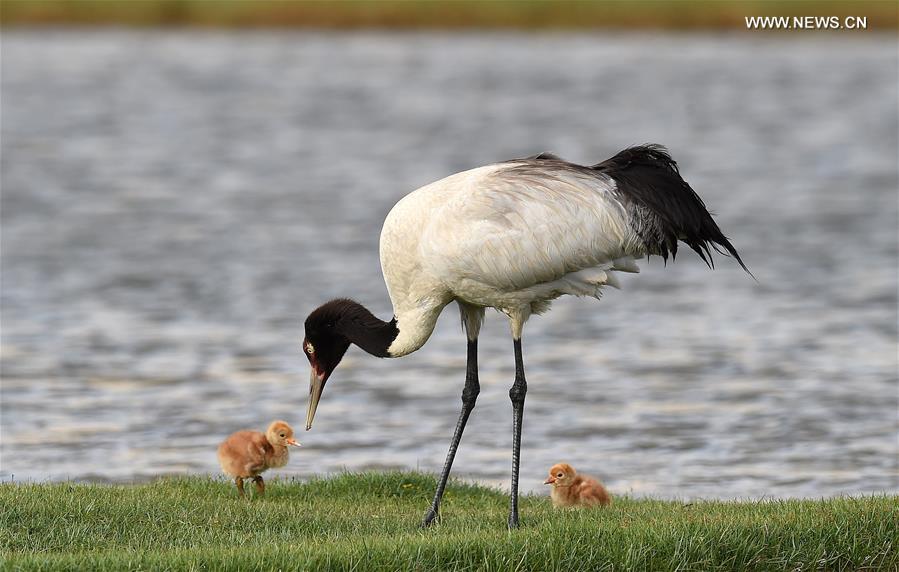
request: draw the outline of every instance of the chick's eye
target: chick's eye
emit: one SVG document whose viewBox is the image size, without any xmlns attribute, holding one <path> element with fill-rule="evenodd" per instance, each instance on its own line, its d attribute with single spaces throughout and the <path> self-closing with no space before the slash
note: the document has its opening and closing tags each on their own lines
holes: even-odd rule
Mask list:
<svg viewBox="0 0 899 572">
<path fill-rule="evenodd" d="M 557 476 L 559 478 L 563 477 L 563 473 L 558 473 Z"/>
<path fill-rule="evenodd" d="M 306 346 L 305 350 L 309 355 L 313 355 L 315 350 L 314 351 L 314 347 L 310 344 Z"/>
<path fill-rule="evenodd" d="M 285 436 L 284 432 L 283 434 L 282 432 L 280 435 L 281 438 L 284 438 Z"/>
</svg>

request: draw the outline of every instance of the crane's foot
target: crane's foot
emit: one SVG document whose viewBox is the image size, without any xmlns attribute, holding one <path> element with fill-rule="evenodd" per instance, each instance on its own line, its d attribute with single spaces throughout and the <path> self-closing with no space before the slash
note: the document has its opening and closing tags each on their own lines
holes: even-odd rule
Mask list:
<svg viewBox="0 0 899 572">
<path fill-rule="evenodd" d="M 426 528 L 430 527 L 432 523 L 439 522 L 440 517 L 438 511 L 433 508 L 429 509 L 421 523 L 421 528 Z"/>
</svg>

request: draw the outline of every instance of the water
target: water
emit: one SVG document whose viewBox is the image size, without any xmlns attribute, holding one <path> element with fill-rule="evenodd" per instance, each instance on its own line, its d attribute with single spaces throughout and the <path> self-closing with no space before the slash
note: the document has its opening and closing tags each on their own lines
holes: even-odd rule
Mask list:
<svg viewBox="0 0 899 572">
<path fill-rule="evenodd" d="M 386 319 L 391 311 L 380 274 L 377 240 L 382 218 L 404 193 L 455 171 L 548 149 L 578 162 L 598 162 L 630 143 L 666 143 L 757 277 L 758 284 L 723 257 L 713 273 L 686 249 L 673 265 L 652 260 L 601 301 L 568 299 L 529 323 L 523 340 L 529 384 L 523 439 L 522 489 L 538 492 L 548 466 L 562 460 L 602 477 L 614 492 L 665 497 L 775 497 L 897 492 L 897 46 L 889 35 L 719 36 L 319 34 L 314 33 L 2 32 L 2 481 L 65 479 L 132 482 L 170 473 L 216 473 L 215 447 L 228 432 L 282 418 L 300 426 L 305 416 L 308 368 L 299 348 L 305 314 L 331 296 L 352 296 Z M 429 344 L 406 359 L 376 360 L 353 348 L 326 388 L 313 431 L 299 435 L 305 446 L 280 474 L 298 476 L 371 468 L 440 469 L 460 404 L 466 348 L 455 308 L 448 308 Z M 481 395 L 457 457 L 455 475 L 507 487 L 511 437 L 512 347 L 504 317 L 491 312 L 481 338 Z"/>
</svg>

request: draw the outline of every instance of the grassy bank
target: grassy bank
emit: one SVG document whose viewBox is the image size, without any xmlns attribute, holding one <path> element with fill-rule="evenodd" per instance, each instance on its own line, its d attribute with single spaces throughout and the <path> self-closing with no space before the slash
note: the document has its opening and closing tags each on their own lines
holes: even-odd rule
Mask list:
<svg viewBox="0 0 899 572">
<path fill-rule="evenodd" d="M 744 16 L 868 16 L 868 30 L 896 29 L 899 18 L 894 0 L 786 0 L 782 1 L 750 0 L 641 0 L 572 1 L 568 0 L 460 0 L 440 2 L 421 0 L 347 0 L 343 1 L 235 0 L 217 2 L 204 0 L 4 0 L 0 4 L 0 20 L 5 25 L 114 25 L 139 26 L 259 27 L 356 28 L 442 28 L 569 29 L 605 28 L 622 29 L 712 29 L 745 30 Z"/>
<path fill-rule="evenodd" d="M 345 475 L 308 483 L 272 482 L 264 499 L 239 500 L 232 484 L 200 477 L 169 480 L 138 486 L 75 485 L 71 484 L 0 485 L 0 545 L 7 570 L 94 569 L 214 569 L 406 570 L 439 569 L 534 570 L 610 570 L 614 569 L 695 570 L 773 569 L 892 570 L 899 568 L 899 497 L 846 498 L 816 501 L 714 502 L 682 503 L 618 498 L 611 509 L 554 511 L 546 497 L 526 497 L 522 504 L 522 529 L 511 533 L 505 529 L 507 498 L 502 492 L 457 482 L 448 489 L 441 525 L 425 531 L 416 528 L 434 487 L 434 477 L 409 473 Z"/>
</svg>

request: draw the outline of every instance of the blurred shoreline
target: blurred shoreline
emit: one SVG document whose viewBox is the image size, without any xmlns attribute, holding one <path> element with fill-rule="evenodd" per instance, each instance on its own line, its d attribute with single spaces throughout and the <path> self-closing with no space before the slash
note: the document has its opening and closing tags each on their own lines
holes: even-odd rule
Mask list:
<svg viewBox="0 0 899 572">
<path fill-rule="evenodd" d="M 760 32 L 748 29 L 744 18 L 755 16 L 855 16 L 867 18 L 867 30 L 834 30 L 829 33 L 873 32 L 899 29 L 899 11 L 893 2 L 876 0 L 848 1 L 812 1 L 792 0 L 781 2 L 754 0 L 727 2 L 702 0 L 660 1 L 604 1 L 600 2 L 539 0 L 525 1 L 494 1 L 460 0 L 452 2 L 430 2 L 422 0 L 334 1 L 237 0 L 225 2 L 198 0 L 150 0 L 128 1 L 72 0 L 4 0 L 0 5 L 0 23 L 3 27 L 66 26 L 186 27 L 205 28 L 426 29 L 582 30 L 591 29 L 636 30 L 720 30 Z M 769 30 L 790 36 L 800 37 L 828 30 Z"/>
</svg>

